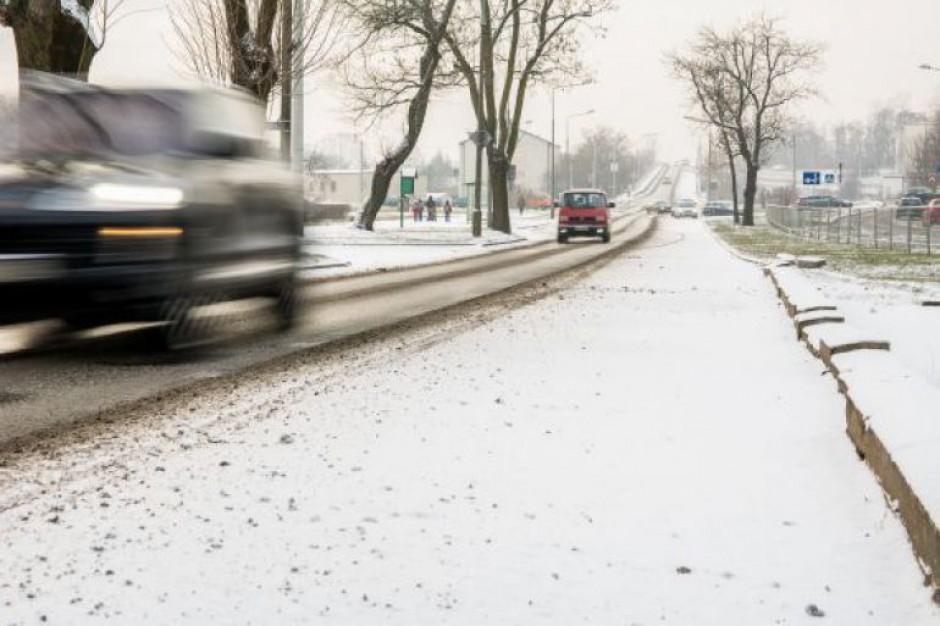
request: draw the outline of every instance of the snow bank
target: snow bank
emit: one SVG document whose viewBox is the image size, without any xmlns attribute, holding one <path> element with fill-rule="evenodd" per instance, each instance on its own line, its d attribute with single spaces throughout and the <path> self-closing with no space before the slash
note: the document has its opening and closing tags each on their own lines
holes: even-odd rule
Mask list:
<svg viewBox="0 0 940 626">
<path fill-rule="evenodd" d="M 934 598 L 940 602 L 940 457 L 937 452 L 940 447 L 940 390 L 906 367 L 890 352 L 890 343 L 872 331 L 825 318 L 827 314 L 838 318 L 835 305 L 798 268 L 773 266 L 767 270 L 808 348 L 826 364 L 846 399 L 847 431 L 857 450 L 878 477 L 893 510 L 900 516 L 923 571 L 934 589 Z"/>
</svg>

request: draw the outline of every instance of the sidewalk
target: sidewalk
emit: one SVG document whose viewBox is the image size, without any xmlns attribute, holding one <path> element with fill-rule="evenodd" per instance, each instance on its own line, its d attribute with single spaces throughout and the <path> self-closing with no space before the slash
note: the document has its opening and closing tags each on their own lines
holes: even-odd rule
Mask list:
<svg viewBox="0 0 940 626">
<path fill-rule="evenodd" d="M 813 357 L 793 339 L 793 328 L 759 269 L 733 258 L 696 222 L 664 220 L 655 239 L 573 286 L 496 317 L 473 311 L 459 320 L 383 339 L 283 372 L 265 373 L 157 408 L 148 418 L 105 426 L 101 437 L 38 455 L 35 461 L 1 469 L 16 479 L 3 495 L 18 505 L 0 512 L 0 604 L 5 622 L 78 624 L 469 624 L 670 624 L 712 626 L 786 623 L 919 626 L 940 620 L 898 521 L 885 503 L 881 489 L 846 439 L 844 403 Z"/>
</svg>

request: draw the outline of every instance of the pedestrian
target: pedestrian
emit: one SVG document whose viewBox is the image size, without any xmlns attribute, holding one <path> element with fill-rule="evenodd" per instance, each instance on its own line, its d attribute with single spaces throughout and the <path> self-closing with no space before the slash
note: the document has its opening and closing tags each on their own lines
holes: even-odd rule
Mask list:
<svg viewBox="0 0 940 626">
<path fill-rule="evenodd" d="M 436 221 L 436 204 L 432 196 L 429 194 L 425 203 L 425 206 L 427 211 L 428 221 Z"/>
<path fill-rule="evenodd" d="M 526 205 L 526 201 L 524 195 L 520 194 L 518 200 L 517 207 L 518 205 L 519 216 L 523 216 Z"/>
<path fill-rule="evenodd" d="M 452 205 L 450 199 L 446 199 L 443 208 L 445 222 L 449 223 L 451 218 L 452 209 Z"/>
<path fill-rule="evenodd" d="M 412 210 L 414 222 L 418 222 L 421 221 L 422 215 L 422 210 L 423 206 L 421 202 L 418 198 L 415 198 L 412 204 Z"/>
</svg>

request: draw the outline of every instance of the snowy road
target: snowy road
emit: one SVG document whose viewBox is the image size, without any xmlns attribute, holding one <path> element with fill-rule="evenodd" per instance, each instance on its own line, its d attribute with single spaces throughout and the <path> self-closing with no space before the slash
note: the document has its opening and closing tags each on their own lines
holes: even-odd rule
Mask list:
<svg viewBox="0 0 940 626">
<path fill-rule="evenodd" d="M 844 435 L 843 403 L 817 363 L 793 339 L 791 326 L 758 268 L 732 258 L 695 222 L 667 220 L 650 243 L 576 283 L 569 278 L 461 311 L 347 350 L 212 386 L 201 394 L 160 403 L 119 423 L 93 425 L 9 458 L 0 471 L 0 624 L 491 624 L 839 624 L 937 624 L 940 612 L 930 601 L 900 525 L 886 507 L 880 490 Z"/>
<path fill-rule="evenodd" d="M 437 310 L 553 274 L 606 253 L 619 244 L 628 243 L 648 226 L 648 217 L 635 212 L 617 223 L 612 246 L 589 241 L 564 246 L 548 240 L 526 248 L 503 249 L 498 253 L 455 259 L 448 264 L 344 277 L 305 286 L 303 298 L 308 315 L 290 333 L 272 334 L 270 312 L 249 301 L 228 305 L 221 330 L 229 341 L 220 342 L 195 358 L 181 359 L 154 350 L 141 329 L 64 345 L 52 344 L 42 351 L 0 360 L 0 444 L 47 429 L 67 427 L 76 421 L 110 415 L 114 408 L 188 386 L 195 386 L 334 341 L 387 326 L 416 315 L 435 320 Z"/>
</svg>

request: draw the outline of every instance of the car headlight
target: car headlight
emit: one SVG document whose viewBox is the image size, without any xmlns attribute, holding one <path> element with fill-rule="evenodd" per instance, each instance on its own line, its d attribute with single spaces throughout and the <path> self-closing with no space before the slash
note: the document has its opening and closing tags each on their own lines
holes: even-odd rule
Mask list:
<svg viewBox="0 0 940 626">
<path fill-rule="evenodd" d="M 144 209 L 159 208 L 164 209 L 181 207 L 183 196 L 182 190 L 174 187 L 142 186 L 105 183 L 91 186 L 90 193 L 98 203 L 116 205 L 117 208 L 133 209 L 137 208 Z"/>
<path fill-rule="evenodd" d="M 142 211 L 179 209 L 183 204 L 184 194 L 181 189 L 170 186 L 133 185 L 110 183 L 99 183 L 86 188 L 65 187 L 46 190 L 35 195 L 29 202 L 28 207 L 35 210 L 60 211 Z"/>
</svg>

